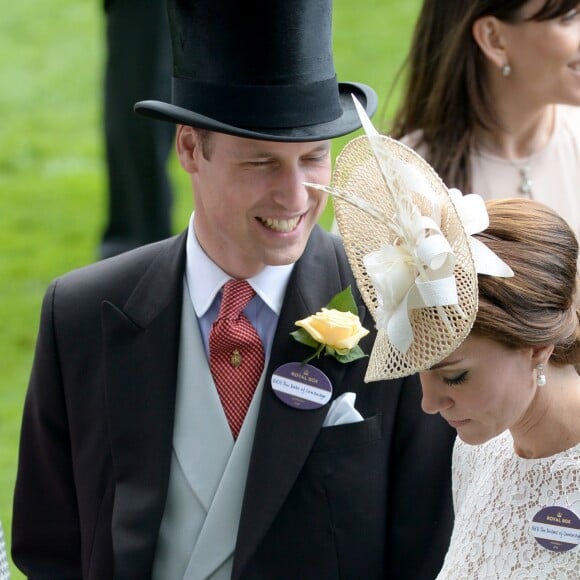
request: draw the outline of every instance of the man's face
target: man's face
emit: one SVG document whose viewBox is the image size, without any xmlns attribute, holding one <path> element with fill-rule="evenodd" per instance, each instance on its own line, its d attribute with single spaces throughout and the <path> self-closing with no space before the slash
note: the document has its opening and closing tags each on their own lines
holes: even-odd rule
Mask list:
<svg viewBox="0 0 580 580">
<path fill-rule="evenodd" d="M 190 127 L 179 126 L 177 138 L 178 156 L 183 167 L 190 175 L 194 193 L 195 212 L 194 223 L 195 232 L 202 247 L 209 257 L 231 276 L 238 278 L 247 278 L 256 274 L 267 265 L 280 265 L 294 263 L 302 254 L 311 232 L 326 204 L 327 195 L 319 191 L 305 188 L 304 182 L 328 184 L 330 180 L 330 142 L 285 143 L 248 139 L 217 133 L 206 133 L 205 156 L 200 141 L 200 134 Z"/>
</svg>

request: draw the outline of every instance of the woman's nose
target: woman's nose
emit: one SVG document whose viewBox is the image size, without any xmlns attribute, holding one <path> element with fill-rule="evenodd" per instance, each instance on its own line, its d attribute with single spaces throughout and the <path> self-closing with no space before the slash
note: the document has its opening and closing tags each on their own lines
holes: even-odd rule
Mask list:
<svg viewBox="0 0 580 580">
<path fill-rule="evenodd" d="M 433 380 L 426 378 L 422 375 L 421 376 L 422 393 L 423 393 L 421 405 L 423 411 L 428 414 L 435 414 L 449 408 L 453 403 L 452 399 L 445 392 L 443 388 L 435 385 Z"/>
</svg>

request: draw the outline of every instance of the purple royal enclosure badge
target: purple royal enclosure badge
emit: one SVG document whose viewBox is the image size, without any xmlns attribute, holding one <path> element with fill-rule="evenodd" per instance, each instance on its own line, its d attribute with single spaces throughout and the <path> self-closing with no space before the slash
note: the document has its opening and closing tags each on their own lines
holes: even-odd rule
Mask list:
<svg viewBox="0 0 580 580">
<path fill-rule="evenodd" d="M 323 407 L 332 397 L 332 385 L 328 377 L 316 367 L 306 364 L 293 362 L 282 365 L 275 370 L 271 382 L 272 388 L 277 397 L 286 404 L 299 410 L 311 410 Z"/>
<path fill-rule="evenodd" d="M 540 509 L 533 518 L 530 524 L 530 531 L 538 543 L 546 549 L 556 552 L 564 552 L 576 548 L 580 542 L 580 518 L 571 510 L 558 506 L 551 506 Z"/>
</svg>

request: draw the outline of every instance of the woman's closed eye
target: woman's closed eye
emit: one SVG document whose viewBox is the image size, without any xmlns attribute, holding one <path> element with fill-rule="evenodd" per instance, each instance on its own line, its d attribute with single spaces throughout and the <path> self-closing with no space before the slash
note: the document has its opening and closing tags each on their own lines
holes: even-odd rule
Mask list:
<svg viewBox="0 0 580 580">
<path fill-rule="evenodd" d="M 444 377 L 443 380 L 448 386 L 457 386 L 463 384 L 467 379 L 468 371 L 466 370 L 455 376 L 449 377 Z"/>
<path fill-rule="evenodd" d="M 579 14 L 579 9 L 575 8 L 566 13 L 562 18 L 562 21 L 567 22 L 573 21 Z"/>
</svg>

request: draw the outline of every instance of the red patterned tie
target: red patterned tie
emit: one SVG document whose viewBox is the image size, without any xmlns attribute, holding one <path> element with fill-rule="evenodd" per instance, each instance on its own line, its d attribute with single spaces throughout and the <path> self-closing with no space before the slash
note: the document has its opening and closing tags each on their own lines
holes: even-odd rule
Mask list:
<svg viewBox="0 0 580 580">
<path fill-rule="evenodd" d="M 258 333 L 242 311 L 254 296 L 255 292 L 245 280 L 230 280 L 223 286 L 223 294 L 219 314 L 211 329 L 209 338 L 210 356 L 210 366 L 214 381 L 234 438 L 237 438 L 264 366 L 264 350 Z"/>
</svg>

